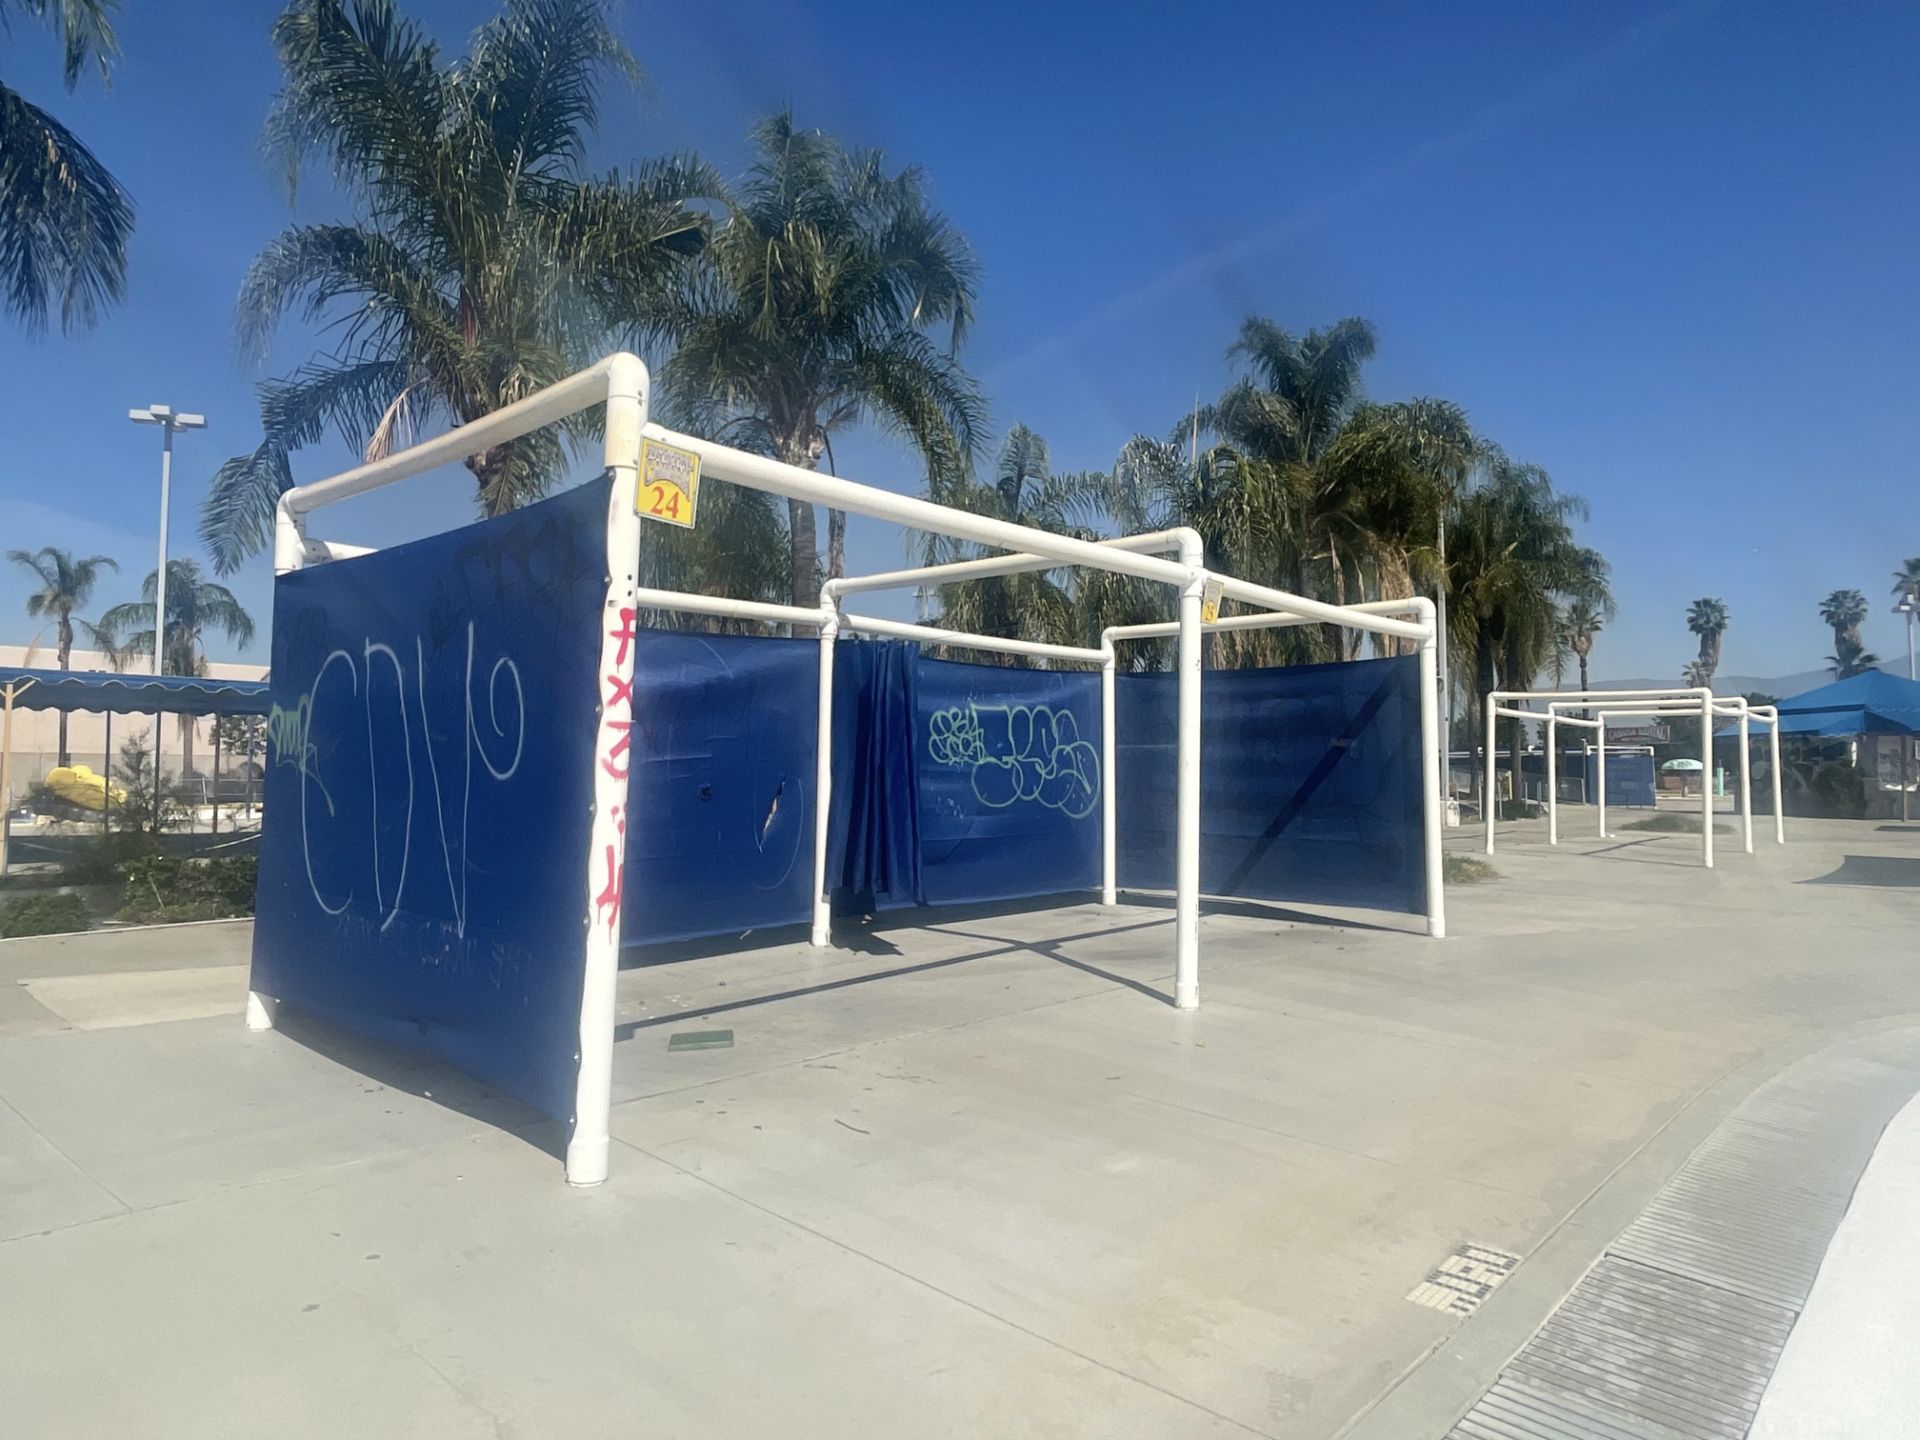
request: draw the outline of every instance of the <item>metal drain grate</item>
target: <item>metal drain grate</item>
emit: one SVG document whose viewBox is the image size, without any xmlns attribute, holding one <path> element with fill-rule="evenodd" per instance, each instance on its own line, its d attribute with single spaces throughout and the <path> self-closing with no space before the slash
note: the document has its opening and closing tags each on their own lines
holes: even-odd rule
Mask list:
<svg viewBox="0 0 1920 1440">
<path fill-rule="evenodd" d="M 1452 1440 L 1742 1440 L 1856 1183 L 1889 1119 L 1920 1087 L 1920 1032 L 1867 1038 L 1800 1061 L 1751 1096 L 1704 1142 L 1450 1432 Z"/>
<path fill-rule="evenodd" d="M 1464 1316 L 1471 1315 L 1521 1261 L 1518 1255 L 1478 1245 L 1462 1245 L 1407 1295 L 1406 1299 L 1430 1308 Z"/>
</svg>

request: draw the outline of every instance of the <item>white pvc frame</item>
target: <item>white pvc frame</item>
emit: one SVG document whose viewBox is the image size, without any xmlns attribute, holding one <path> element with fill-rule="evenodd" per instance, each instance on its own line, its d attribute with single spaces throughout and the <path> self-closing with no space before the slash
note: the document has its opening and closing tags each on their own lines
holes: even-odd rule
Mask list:
<svg viewBox="0 0 1920 1440">
<path fill-rule="evenodd" d="M 1486 855 L 1494 855 L 1497 806 L 1495 791 L 1497 749 L 1493 742 L 1496 717 L 1544 724 L 1548 833 L 1548 844 L 1558 845 L 1557 727 L 1563 725 L 1595 730 L 1597 806 L 1600 838 L 1607 838 L 1605 775 L 1606 724 L 1610 718 L 1637 718 L 1667 715 L 1698 715 L 1702 722 L 1702 866 L 1714 867 L 1712 780 L 1715 717 L 1738 721 L 1739 756 L 1738 799 L 1745 853 L 1753 853 L 1749 723 L 1753 719 L 1770 726 L 1772 787 L 1776 843 L 1785 844 L 1781 791 L 1778 712 L 1773 706 L 1752 706 L 1742 697 L 1717 697 L 1708 687 L 1675 687 L 1671 689 L 1533 692 L 1493 691 L 1486 704 L 1484 821 Z M 1547 701 L 1545 711 L 1526 709 L 1526 702 Z M 1585 717 L 1561 712 L 1573 710 L 1588 711 Z"/>
<path fill-rule="evenodd" d="M 384 458 L 282 493 L 275 512 L 275 574 L 370 553 L 369 548 L 309 537 L 306 520 L 313 511 L 457 461 L 604 403 L 603 460 L 609 482 L 600 677 L 631 687 L 632 647 L 619 641 L 622 610 L 665 608 L 813 628 L 821 639 L 812 940 L 829 943 L 825 869 L 831 790 L 833 644 L 842 628 L 933 640 L 951 645 L 1102 665 L 1107 777 L 1111 778 L 1113 636 L 1097 650 L 994 638 L 841 613 L 840 596 L 859 591 L 1081 565 L 1172 585 L 1177 591 L 1178 746 L 1176 800 L 1175 1005 L 1186 1010 L 1198 1006 L 1201 613 L 1203 592 L 1211 591 L 1279 618 L 1247 616 L 1220 623 L 1328 623 L 1416 641 L 1421 654 L 1424 809 L 1432 934 L 1443 934 L 1434 607 L 1426 600 L 1367 607 L 1333 605 L 1206 570 L 1198 536 L 1189 529 L 1097 542 L 1059 535 L 797 467 L 666 429 L 648 420 L 651 377 L 639 357 L 621 352 L 502 409 Z M 1009 552 L 973 560 L 826 582 L 818 610 L 646 589 L 638 585 L 640 525 L 636 499 L 643 437 L 698 455 L 703 476 Z M 592 857 L 609 853 L 624 868 L 627 784 L 598 758 L 632 719 L 608 713 L 596 691 L 594 810 L 583 887 L 584 958 L 576 1102 L 565 1172 L 572 1185 L 598 1185 L 607 1175 L 619 926 L 597 923 Z M 275 1000 L 250 990 L 246 1024 L 257 1031 L 273 1026 Z M 1105 880 L 1111 881 L 1111 787 L 1106 807 Z"/>
</svg>

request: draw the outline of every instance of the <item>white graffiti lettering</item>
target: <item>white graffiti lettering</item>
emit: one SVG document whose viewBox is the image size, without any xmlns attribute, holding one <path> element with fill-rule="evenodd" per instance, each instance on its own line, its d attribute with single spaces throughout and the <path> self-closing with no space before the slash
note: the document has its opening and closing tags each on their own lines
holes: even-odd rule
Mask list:
<svg viewBox="0 0 1920 1440">
<path fill-rule="evenodd" d="M 329 915 L 340 915 L 352 901 L 352 892 L 330 904 L 314 872 L 308 799 L 309 787 L 320 790 L 330 816 L 338 813 L 320 773 L 320 751 L 316 743 L 314 715 L 323 680 L 335 662 L 345 663 L 352 696 L 361 699 L 368 739 L 369 847 L 379 927 L 384 932 L 401 913 L 409 872 L 417 788 L 406 692 L 408 678 L 399 652 L 386 643 L 365 638 L 359 665 L 345 648 L 328 653 L 309 690 L 291 710 L 276 706 L 269 722 L 269 742 L 275 764 L 294 764 L 300 775 L 301 839 L 308 881 L 316 903 Z M 516 662 L 505 655 L 495 661 L 486 678 L 486 715 L 491 737 L 484 736 L 477 720 L 473 681 L 476 639 L 474 622 L 468 623 L 462 702 L 465 711 L 459 733 L 462 763 L 457 825 L 450 825 L 428 706 L 428 674 L 424 643 L 416 636 L 414 685 L 456 935 L 464 939 L 468 914 L 467 856 L 473 781 L 472 759 L 477 751 L 487 775 L 497 782 L 512 780 L 520 765 L 526 741 L 526 697 Z M 387 892 L 381 853 L 380 736 L 397 717 L 406 776 L 401 856 L 391 896 Z M 376 714 L 373 696 L 374 659 L 377 655 L 391 665 L 396 687 L 396 711 L 384 719 Z M 511 737 L 512 757 L 498 763 L 488 746 L 502 746 Z M 503 708 L 502 697 L 510 687 L 511 699 Z M 344 777 L 332 775 L 336 788 Z"/>
</svg>

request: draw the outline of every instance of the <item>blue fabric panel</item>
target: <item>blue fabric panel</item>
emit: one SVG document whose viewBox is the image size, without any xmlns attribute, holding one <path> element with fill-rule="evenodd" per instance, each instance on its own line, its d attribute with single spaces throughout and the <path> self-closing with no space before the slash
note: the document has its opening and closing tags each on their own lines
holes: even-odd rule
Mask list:
<svg viewBox="0 0 1920 1440">
<path fill-rule="evenodd" d="M 268 760 L 253 957 L 253 988 L 361 1032 L 429 1051 L 560 1119 L 572 1115 L 583 965 L 607 486 L 600 480 L 501 518 L 357 559 L 326 564 L 280 577 L 275 588 Z"/>
<path fill-rule="evenodd" d="M 835 650 L 833 743 L 834 777 L 828 880 L 836 910 L 860 914 L 923 902 L 915 747 L 918 644 L 888 640 L 842 640 Z"/>
<path fill-rule="evenodd" d="M 1607 805 L 1628 808 L 1651 808 L 1655 806 L 1655 771 L 1653 755 L 1613 755 L 1609 754 L 1606 764 Z M 1598 766 L 1590 766 L 1586 752 L 1571 752 L 1562 755 L 1560 764 L 1566 767 L 1564 774 L 1581 779 L 1582 796 L 1587 804 L 1594 803 L 1594 772 Z"/>
<path fill-rule="evenodd" d="M 791 924 L 810 918 L 819 650 L 815 641 L 647 630 L 637 635 L 623 943 L 646 944 Z"/>
<path fill-rule="evenodd" d="M 977 902 L 1052 894 L 1097 887 L 1100 882 L 1100 699 L 1098 674 L 976 665 L 919 658 L 917 663 L 918 717 L 915 736 L 923 892 L 929 904 Z"/>
<path fill-rule="evenodd" d="M 1418 673 L 1414 656 L 1326 665 L 1203 672 L 1201 889 L 1207 894 L 1343 904 L 1424 913 L 1426 902 L 1422 851 Z M 1116 687 L 1118 879 L 1123 886 L 1169 890 L 1173 886 L 1177 685 L 1173 673 L 1119 676 Z"/>
</svg>

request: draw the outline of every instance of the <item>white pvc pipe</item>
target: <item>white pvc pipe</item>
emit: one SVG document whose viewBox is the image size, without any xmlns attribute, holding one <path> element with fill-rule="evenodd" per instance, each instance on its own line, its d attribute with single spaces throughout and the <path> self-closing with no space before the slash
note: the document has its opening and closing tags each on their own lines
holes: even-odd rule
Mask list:
<svg viewBox="0 0 1920 1440">
<path fill-rule="evenodd" d="M 849 631 L 925 641 L 969 649 L 1100 664 L 1105 662 L 1106 652 L 1102 650 L 1003 637 L 993 637 L 918 624 L 847 613 L 840 616 L 840 626 Z"/>
<path fill-rule="evenodd" d="M 948 584 L 970 579 L 1005 576 L 1057 568 L 1063 563 L 1054 558 L 1027 553 L 1011 553 L 866 575 L 829 579 L 822 588 L 837 596 L 925 584 Z M 1165 530 L 1105 539 L 1093 542 L 1114 549 L 1147 554 L 1176 553 L 1190 542 L 1198 543 L 1198 533 L 1185 526 Z"/>
<path fill-rule="evenodd" d="M 1107 645 L 1101 667 L 1102 740 L 1101 745 L 1102 789 L 1102 903 L 1107 906 L 1117 905 L 1117 855 L 1116 658 L 1111 648 Z"/>
<path fill-rule="evenodd" d="M 636 370 L 645 384 L 646 369 L 636 356 L 622 352 L 608 356 L 588 367 L 516 402 L 384 458 L 325 479 L 288 490 L 280 497 L 280 510 L 298 516 L 467 457 L 552 424 L 605 399 L 614 389 L 627 386 Z"/>
<path fill-rule="evenodd" d="M 1771 784 L 1777 844 L 1785 844 L 1780 747 L 1780 729 L 1776 710 L 1770 734 Z"/>
<path fill-rule="evenodd" d="M 1340 606 L 1312 600 L 1283 591 L 1215 573 L 1209 576 L 1224 595 L 1254 605 L 1299 616 L 1304 620 L 1363 630 L 1373 633 L 1418 641 L 1433 628 L 1431 619 L 1424 624 L 1391 618 L 1357 606 Z"/>
<path fill-rule="evenodd" d="M 768 493 L 889 521 L 917 530 L 971 540 L 1000 549 L 1046 556 L 1058 564 L 1076 564 L 1182 587 L 1203 572 L 1200 568 L 942 506 L 930 501 L 798 467 L 650 424 L 646 436 L 699 455 L 704 475 Z"/>
<path fill-rule="evenodd" d="M 831 939 L 831 906 L 827 878 L 832 782 L 835 647 L 840 623 L 835 597 L 823 593 L 818 614 L 814 617 L 819 639 L 815 817 L 811 927 L 811 944 L 816 947 L 828 947 Z"/>
<path fill-rule="evenodd" d="M 1742 712 L 1739 722 L 1738 748 L 1740 772 L 1740 786 L 1739 801 L 1741 806 L 1744 848 L 1746 853 L 1752 854 L 1754 849 L 1750 784 L 1750 747 L 1748 716 Z"/>
<path fill-rule="evenodd" d="M 1606 777 L 1606 744 L 1605 725 L 1603 720 L 1597 720 L 1598 736 L 1597 757 L 1594 768 L 1596 779 L 1596 796 L 1598 808 L 1598 825 L 1599 839 L 1608 839 L 1606 810 L 1607 802 Z"/>
<path fill-rule="evenodd" d="M 1206 627 L 1212 631 L 1289 628 L 1326 622 L 1316 618 L 1276 611 L 1223 616 Z M 1102 633 L 1103 643 L 1122 640 L 1172 637 L 1178 633 L 1178 621 L 1166 621 L 1107 627 Z M 1344 608 L 1366 615 L 1419 615 L 1421 604 L 1432 605 L 1423 596 L 1399 600 L 1357 603 Z"/>
<path fill-rule="evenodd" d="M 1423 854 L 1428 902 L 1427 929 L 1431 937 L 1443 939 L 1446 933 L 1443 844 L 1446 780 L 1441 768 L 1439 749 L 1439 691 L 1437 665 L 1438 639 L 1436 624 L 1417 648 L 1418 681 L 1420 688 L 1420 723 L 1422 766 L 1422 798 Z"/>
<path fill-rule="evenodd" d="M 1557 779 L 1557 745 L 1556 722 L 1557 716 L 1550 710 L 1547 715 L 1545 729 L 1545 764 L 1547 799 L 1548 840 L 1549 846 L 1556 846 L 1558 830 Z"/>
<path fill-rule="evenodd" d="M 823 624 L 821 612 L 815 609 L 734 599 L 730 597 L 642 588 L 635 591 L 635 603 L 642 608 L 669 610 L 727 618 L 750 619 L 767 623 L 794 626 L 811 630 Z"/>
<path fill-rule="evenodd" d="M 1702 723 L 1702 861 L 1706 868 L 1713 868 L 1713 819 L 1712 788 L 1713 698 L 1709 690 L 1698 707 Z"/>
<path fill-rule="evenodd" d="M 1482 798 L 1482 806 L 1485 829 L 1485 853 L 1489 856 L 1495 855 L 1495 819 L 1498 807 L 1496 791 L 1496 723 L 1498 712 L 1493 692 L 1487 698 L 1483 742 L 1484 787 Z"/>
<path fill-rule="evenodd" d="M 1198 903 L 1200 884 L 1201 721 L 1202 656 L 1201 611 L 1205 579 L 1198 574 L 1182 588 L 1179 600 L 1179 629 L 1176 660 L 1178 695 L 1178 746 L 1176 760 L 1176 947 L 1175 1004 L 1180 1009 L 1198 1007 Z"/>
<path fill-rule="evenodd" d="M 594 753 L 583 762 L 593 766 L 594 808 L 585 870 L 584 955 L 579 1034 L 579 1059 L 573 1131 L 566 1155 L 566 1177 L 571 1185 L 597 1185 L 607 1177 L 618 961 L 623 921 L 626 838 L 643 820 L 632 815 L 626 771 L 601 761 L 638 721 L 629 698 L 624 714 L 608 710 L 600 685 L 619 686 L 631 697 L 634 665 L 633 625 L 640 539 L 636 504 L 640 442 L 648 406 L 649 376 L 638 358 L 618 354 L 591 371 L 606 400 L 603 463 L 610 477 L 605 543 L 606 582 L 595 698 L 598 715 Z M 510 424 L 532 429 L 583 407 L 601 395 L 577 386 L 565 387 L 566 409 L 535 396 L 488 417 L 492 421 L 519 411 Z M 465 428 L 457 454 L 441 440 L 417 448 L 435 453 L 431 465 L 474 452 L 485 420 Z M 307 488 L 336 499 L 383 482 L 354 480 L 376 466 Z M 429 464 L 395 466 L 403 474 L 417 473 Z M 417 452 L 403 452 L 380 464 L 392 466 Z"/>
</svg>

